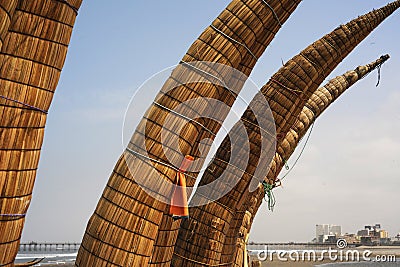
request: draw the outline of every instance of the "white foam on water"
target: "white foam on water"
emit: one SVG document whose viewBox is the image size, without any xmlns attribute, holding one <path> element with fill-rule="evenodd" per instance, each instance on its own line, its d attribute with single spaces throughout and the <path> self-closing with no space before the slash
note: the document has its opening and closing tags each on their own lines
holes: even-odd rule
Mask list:
<svg viewBox="0 0 400 267">
<path fill-rule="evenodd" d="M 75 257 L 77 256 L 77 252 L 73 253 L 63 254 L 18 254 L 16 258 L 18 260 L 29 259 L 44 258 L 48 259 L 60 257 Z"/>
</svg>

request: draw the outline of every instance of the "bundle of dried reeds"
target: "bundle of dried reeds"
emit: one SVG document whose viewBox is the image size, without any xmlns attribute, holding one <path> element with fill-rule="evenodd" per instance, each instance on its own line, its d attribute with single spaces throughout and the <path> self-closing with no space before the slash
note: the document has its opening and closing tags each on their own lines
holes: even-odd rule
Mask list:
<svg viewBox="0 0 400 267">
<path fill-rule="evenodd" d="M 276 154 L 273 160 L 274 170 L 271 169 L 266 177 L 266 181 L 271 184 L 277 183 L 277 176 L 283 168 L 285 159 L 289 159 L 300 141 L 306 134 L 310 127 L 321 114 L 348 89 L 367 75 L 374 70 L 378 68 L 389 59 L 389 55 L 385 55 L 371 63 L 357 68 L 331 80 L 324 86 L 318 89 L 307 102 L 300 114 L 297 121 L 287 134 L 284 140 L 277 148 Z M 231 258 L 236 253 L 236 266 L 242 266 L 239 255 L 243 255 L 243 246 L 239 246 L 243 241 L 237 235 L 237 233 L 244 234 L 249 233 L 254 217 L 260 205 L 265 193 L 261 185 L 256 191 L 252 192 L 242 206 L 237 208 L 239 210 L 235 215 L 236 226 L 230 228 L 228 234 L 232 242 L 229 247 L 228 243 L 224 246 L 223 257 Z M 250 220 L 243 214 L 251 214 Z"/>
<path fill-rule="evenodd" d="M 329 74 L 365 37 L 400 6 L 400 1 L 396 1 L 382 8 L 371 12 L 339 27 L 301 52 L 281 68 L 260 91 L 268 101 L 273 114 L 278 135 L 277 145 L 280 145 L 283 139 L 296 120 L 306 102 L 322 82 Z M 220 262 L 222 249 L 229 226 L 238 205 L 246 199 L 250 182 L 259 166 L 269 166 L 270 162 L 263 162 L 260 156 L 260 133 L 263 129 L 254 126 L 257 122 L 253 113 L 249 110 L 244 113 L 241 121 L 247 128 L 249 135 L 249 141 L 252 148 L 245 172 L 234 189 L 229 194 L 215 202 L 202 207 L 192 209 L 190 220 L 183 222 L 180 230 L 173 260 L 173 266 L 191 266 L 225 264 L 231 264 L 234 260 Z M 226 167 L 224 163 L 229 161 L 229 155 L 230 140 L 226 138 L 218 150 L 214 159 L 208 167 L 202 178 L 201 184 L 207 184 L 216 180 Z M 220 220 L 216 227 L 215 220 Z M 237 177 L 232 177 L 232 180 L 237 180 Z M 215 190 L 220 190 L 223 185 Z M 266 171 L 262 177 L 268 173 Z M 257 179 L 262 176 L 257 175 Z M 195 230 L 192 225 L 196 225 Z"/>
<path fill-rule="evenodd" d="M 64 63 L 72 30 L 81 0 L 70 1 L 64 0 L 19 0 L 15 6 L 9 0 L 6 6 L 14 9 L 9 27 L 3 25 L 4 40 L 0 55 L 0 194 L 0 266 L 11 266 L 17 253 L 26 213 L 30 203 L 33 188 L 42 144 L 47 113 Z M 0 1 L 4 3 L 8 1 Z"/>
<path fill-rule="evenodd" d="M 76 262 L 77 266 L 96 266 L 108 263 L 125 266 L 146 266 L 149 262 L 152 254 L 156 255 L 151 262 L 157 264 L 167 260 L 157 251 L 152 252 L 160 224 L 168 230 L 160 232 L 158 245 L 161 250 L 168 249 L 171 257 L 172 250 L 169 244 L 173 244 L 175 237 L 167 232 L 175 228 L 177 224 L 166 218 L 162 221 L 164 213 L 168 210 L 167 205 L 157 198 L 165 198 L 171 189 L 165 181 L 172 182 L 176 174 L 175 162 L 181 162 L 184 155 L 192 155 L 200 166 L 205 157 L 201 157 L 198 147 L 203 138 L 213 139 L 220 127 L 219 123 L 209 119 L 200 119 L 188 122 L 184 130 L 174 135 L 176 129 L 165 127 L 165 121 L 168 116 L 174 116 L 173 110 L 181 103 L 197 98 L 218 100 L 231 107 L 246 79 L 245 75 L 239 77 L 223 66 L 227 65 L 248 75 L 267 45 L 271 41 L 278 29 L 275 24 L 285 21 L 299 1 L 280 7 L 282 1 L 261 1 L 257 0 L 245 1 L 234 0 L 194 43 L 182 60 L 182 64 L 175 69 L 140 124 L 129 145 L 117 164 L 93 216 L 90 220 Z M 199 74 L 192 70 L 202 68 L 222 79 L 225 85 L 205 82 L 188 82 L 188 77 L 192 78 Z M 214 107 L 211 103 L 206 101 L 204 104 L 189 108 L 196 114 L 203 115 L 205 110 L 213 110 L 220 118 L 224 119 L 229 111 Z M 161 143 L 161 132 L 167 130 L 179 140 L 180 152 Z M 186 62 L 205 61 L 224 64 L 212 67 L 199 63 L 193 68 Z M 154 192 L 155 197 L 149 195 L 143 188 L 153 188 L 156 184 L 158 192 Z M 170 125 L 177 125 L 180 118 L 175 118 Z M 144 138 L 145 148 L 138 145 Z M 198 173 L 189 173 L 193 178 Z M 279 13 L 274 12 L 274 8 L 279 9 Z M 189 179 L 188 184 L 194 184 Z M 269 21 L 267 26 L 264 21 Z M 169 157 L 165 156 L 168 151 Z"/>
<path fill-rule="evenodd" d="M 238 36 L 234 29 L 240 29 L 241 24 L 248 25 L 254 34 L 255 42 L 250 49 L 252 53 L 245 56 L 239 66 L 238 70 L 248 75 L 256 62 L 254 59 L 260 57 L 282 25 L 286 22 L 290 15 L 297 7 L 300 1 L 273 1 L 269 0 L 264 3 L 260 1 L 249 1 L 246 3 L 240 3 L 244 6 L 240 7 L 233 2 L 225 9 L 231 13 L 222 13 L 212 25 L 217 29 L 222 28 L 229 28 L 228 32 L 232 36 Z M 168 212 L 164 212 L 162 220 L 158 230 L 158 233 L 150 261 L 150 266 L 165 265 L 171 261 L 178 231 L 180 226 L 180 221 L 174 221 Z M 244 13 L 239 13 L 239 17 L 232 17 L 238 9 L 243 9 Z M 195 179 L 189 179 L 189 186 L 194 186 Z M 246 42 L 246 38 L 241 41 Z"/>
<path fill-rule="evenodd" d="M 0 51 L 1 49 L 10 25 L 13 14 L 15 10 L 15 8 L 18 2 L 18 0 L 0 0 Z"/>
</svg>

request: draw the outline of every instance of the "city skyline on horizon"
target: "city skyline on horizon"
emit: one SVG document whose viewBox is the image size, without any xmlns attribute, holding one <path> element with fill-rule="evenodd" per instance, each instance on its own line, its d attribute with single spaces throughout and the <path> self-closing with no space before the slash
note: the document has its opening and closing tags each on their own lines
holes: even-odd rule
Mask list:
<svg viewBox="0 0 400 267">
<path fill-rule="evenodd" d="M 385 229 L 385 228 L 381 226 L 385 225 L 381 223 L 375 223 L 371 224 L 365 224 L 361 226 L 362 228 L 366 226 L 370 226 L 379 225 L 383 228 L 381 229 Z M 318 225 L 330 225 L 341 226 L 340 224 L 324 223 L 320 223 L 322 224 L 315 224 Z M 345 234 L 349 234 L 353 233 L 359 230 L 351 231 L 343 231 L 343 228 L 342 230 L 342 234 L 345 233 Z M 396 235 L 400 234 L 400 230 L 399 232 L 396 232 L 395 235 Z M 389 233 L 391 232 L 389 231 L 388 231 Z"/>
</svg>

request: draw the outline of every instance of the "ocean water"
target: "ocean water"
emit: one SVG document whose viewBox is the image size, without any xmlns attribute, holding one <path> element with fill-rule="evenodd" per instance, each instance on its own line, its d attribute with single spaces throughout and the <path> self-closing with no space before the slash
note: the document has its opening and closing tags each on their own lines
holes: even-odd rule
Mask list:
<svg viewBox="0 0 400 267">
<path fill-rule="evenodd" d="M 60 265 L 74 262 L 76 258 L 77 254 L 77 250 L 73 249 L 70 250 L 52 249 L 47 251 L 41 250 L 43 251 L 20 251 L 17 255 L 16 259 L 16 263 L 28 262 L 36 259 L 45 258 L 40 264 L 34 266 L 44 266 L 54 264 Z"/>
<path fill-rule="evenodd" d="M 19 263 L 31 261 L 40 258 L 45 258 L 42 262 L 35 266 L 43 266 L 56 264 L 61 266 L 64 264 L 72 263 L 75 261 L 77 254 L 77 249 L 61 249 L 54 248 L 44 251 L 43 249 L 40 251 L 20 251 L 17 256 L 15 262 Z M 398 257 L 396 262 L 386 262 L 382 263 L 376 262 L 342 262 L 323 264 L 318 264 L 318 262 L 315 263 L 315 266 L 322 267 L 384 267 L 400 267 L 400 262 Z M 262 250 L 250 250 L 248 254 L 255 256 Z M 276 253 L 280 250 L 275 250 Z M 300 252 L 302 250 L 297 250 Z M 295 266 L 295 263 L 292 264 Z"/>
</svg>

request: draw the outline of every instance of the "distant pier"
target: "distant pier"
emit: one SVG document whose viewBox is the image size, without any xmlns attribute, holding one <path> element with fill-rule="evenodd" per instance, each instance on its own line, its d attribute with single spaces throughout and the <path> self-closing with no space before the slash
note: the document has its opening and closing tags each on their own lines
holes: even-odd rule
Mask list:
<svg viewBox="0 0 400 267">
<path fill-rule="evenodd" d="M 74 251 L 80 248 L 80 243 L 72 243 L 68 242 L 62 243 L 44 243 L 30 242 L 28 243 L 21 243 L 20 246 L 19 251 L 52 251 L 56 250 L 65 251 Z"/>
</svg>

